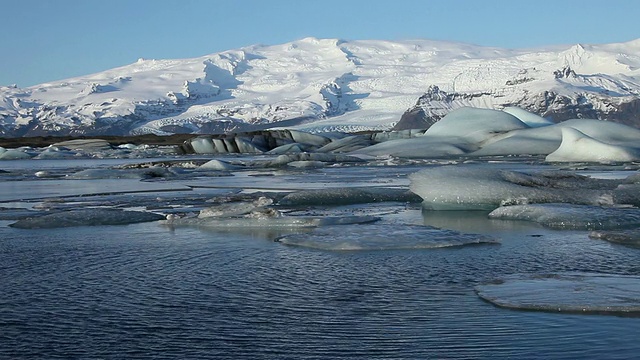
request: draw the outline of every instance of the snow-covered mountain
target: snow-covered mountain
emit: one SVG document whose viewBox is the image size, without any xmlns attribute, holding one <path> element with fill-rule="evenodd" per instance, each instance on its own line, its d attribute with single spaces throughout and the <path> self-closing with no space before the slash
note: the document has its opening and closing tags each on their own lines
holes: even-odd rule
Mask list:
<svg viewBox="0 0 640 360">
<path fill-rule="evenodd" d="M 139 60 L 133 64 L 90 75 L 25 88 L 0 87 L 0 136 L 53 135 L 127 135 L 131 134 L 212 133 L 253 130 L 274 127 L 293 127 L 310 131 L 333 130 L 350 131 L 414 127 L 426 127 L 452 109 L 465 106 L 499 109 L 509 106 L 518 106 L 557 121 L 579 117 L 599 118 L 640 126 L 640 40 L 616 44 L 559 46 L 536 49 L 502 49 L 465 44 L 424 40 L 398 41 L 347 41 L 332 39 L 307 38 L 280 45 L 270 46 L 257 45 L 191 59 L 169 60 Z"/>
</svg>

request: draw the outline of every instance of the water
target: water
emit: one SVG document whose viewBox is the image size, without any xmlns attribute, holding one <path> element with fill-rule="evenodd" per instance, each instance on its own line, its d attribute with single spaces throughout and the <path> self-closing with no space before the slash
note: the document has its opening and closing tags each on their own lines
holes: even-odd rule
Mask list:
<svg viewBox="0 0 640 360">
<path fill-rule="evenodd" d="M 0 358 L 199 359 L 494 359 L 498 358 L 629 359 L 640 353 L 640 318 L 516 311 L 498 308 L 476 297 L 474 286 L 506 275 L 572 271 L 640 275 L 640 250 L 588 238 L 586 231 L 554 231 L 530 223 L 486 219 L 486 212 L 423 212 L 415 205 L 385 203 L 306 209 L 297 211 L 335 214 L 352 213 L 384 213 L 383 223 L 426 224 L 499 237 L 502 244 L 436 249 L 369 251 L 326 251 L 287 246 L 273 240 L 282 233 L 267 230 L 215 231 L 196 228 L 170 228 L 154 223 L 38 230 L 17 229 L 5 226 L 13 221 L 0 221 Z M 260 177 L 239 177 L 238 188 L 277 186 L 332 182 L 334 172 L 343 184 L 351 177 L 361 184 L 373 168 L 358 167 Z M 135 193 L 87 198 L 81 200 L 127 207 L 138 205 L 159 194 Z M 381 170 L 375 182 L 403 186 L 404 175 L 420 168 L 400 167 Z M 195 191 L 162 195 L 186 206 L 222 192 L 218 190 Z M 11 204 L 34 205 L 6 194 L 7 185 L 18 195 L 28 192 L 17 183 L 0 182 L 3 198 Z M 161 181 L 164 186 L 181 188 L 192 180 Z M 47 187 L 39 187 L 29 198 L 47 198 Z M 80 199 L 69 198 L 68 206 L 79 207 Z M 99 187 L 104 180 L 86 180 Z M 232 177 L 223 179 L 226 187 Z M 219 184 L 211 178 L 209 186 Z"/>
</svg>

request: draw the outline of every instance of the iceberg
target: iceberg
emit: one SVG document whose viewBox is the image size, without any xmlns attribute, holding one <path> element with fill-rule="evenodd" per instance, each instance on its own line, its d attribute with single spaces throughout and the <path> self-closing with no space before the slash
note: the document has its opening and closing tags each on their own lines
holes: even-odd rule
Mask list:
<svg viewBox="0 0 640 360">
<path fill-rule="evenodd" d="M 0 152 L 0 160 L 11 160 L 30 159 L 34 157 L 36 155 L 29 152 L 20 150 L 18 149 L 5 149 L 5 151 Z"/>
<path fill-rule="evenodd" d="M 526 275 L 509 277 L 499 280 L 494 283 L 476 286 L 475 291 L 479 297 L 497 306 L 512 309 L 585 314 L 634 315 L 640 315 L 640 277 L 634 276 L 580 273 L 569 273 L 565 274 Z"/>
<path fill-rule="evenodd" d="M 555 123 L 542 117 L 538 115 L 525 110 L 514 106 L 504 107 L 503 111 L 514 116 L 524 123 L 528 126 L 533 128 L 536 127 L 549 126 Z"/>
<path fill-rule="evenodd" d="M 155 213 L 104 208 L 85 208 L 87 209 L 64 211 L 45 215 L 37 217 L 26 218 L 9 225 L 16 228 L 29 229 L 55 228 L 85 226 L 116 225 L 122 225 L 155 221 L 164 219 L 164 216 Z"/>
<path fill-rule="evenodd" d="M 441 166 L 428 168 L 409 175 L 410 190 L 422 198 L 424 208 L 435 210 L 492 210 L 500 206 L 507 205 L 541 203 L 565 203 L 591 205 L 636 204 L 640 201 L 640 193 L 632 177 L 620 180 L 591 178 L 566 171 L 543 171 L 528 173 L 476 166 L 455 165 L 457 166 Z"/>
<path fill-rule="evenodd" d="M 595 230 L 618 229 L 631 228 L 640 226 L 640 209 L 636 208 L 614 207 L 605 207 L 581 205 L 563 204 L 531 204 L 527 205 L 515 205 L 501 207 L 496 209 L 489 214 L 489 218 L 496 219 L 533 221 L 546 227 L 558 229 Z"/>
<path fill-rule="evenodd" d="M 456 231 L 443 229 L 427 226 L 396 224 L 372 224 L 368 225 L 357 225 L 346 227 L 326 227 L 307 233 L 293 234 L 281 237 L 275 240 L 285 245 L 332 251 L 358 251 L 381 250 L 430 249 L 457 247 L 468 245 L 489 244 L 500 244 L 497 240 L 491 236 L 461 233 Z"/>
<path fill-rule="evenodd" d="M 463 107 L 450 112 L 439 121 L 434 124 L 425 132 L 425 136 L 450 137 L 460 137 L 473 144 L 481 144 L 489 140 L 498 134 L 520 129 L 526 129 L 530 127 L 515 116 L 503 111 L 467 107 Z"/>
<path fill-rule="evenodd" d="M 545 162 L 596 162 L 601 163 L 628 162 L 640 160 L 640 147 L 610 144 L 587 135 L 576 129 L 565 126 L 562 130 L 562 141 L 558 149 L 546 156 Z M 637 144 L 640 137 L 633 143 Z"/>
</svg>

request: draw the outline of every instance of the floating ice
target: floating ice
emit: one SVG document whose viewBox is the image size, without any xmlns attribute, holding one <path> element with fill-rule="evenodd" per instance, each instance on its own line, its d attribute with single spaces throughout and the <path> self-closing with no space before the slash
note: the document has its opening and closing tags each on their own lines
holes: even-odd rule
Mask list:
<svg viewBox="0 0 640 360">
<path fill-rule="evenodd" d="M 476 286 L 475 290 L 479 297 L 497 306 L 512 309 L 589 314 L 634 315 L 640 314 L 640 277 L 631 276 L 600 274 L 570 273 L 568 274 L 558 274 L 509 277 L 496 283 Z"/>
<path fill-rule="evenodd" d="M 345 205 L 365 203 L 384 202 L 420 202 L 421 198 L 406 189 L 384 188 L 332 188 L 330 189 L 318 189 L 297 191 L 286 195 L 278 202 L 279 205 L 294 206 L 327 205 Z"/>
<path fill-rule="evenodd" d="M 327 163 L 320 161 L 293 161 L 288 163 L 287 162 L 287 166 L 295 168 L 306 169 L 310 169 L 326 167 Z"/>
<path fill-rule="evenodd" d="M 636 161 L 640 159 L 640 147 L 617 145 L 609 144 L 591 137 L 573 128 L 566 127 L 562 129 L 562 141 L 560 147 L 546 157 L 545 161 L 552 162 L 596 162 L 603 163 Z M 633 143 L 637 144 L 640 137 Z"/>
<path fill-rule="evenodd" d="M 422 197 L 424 208 L 436 210 L 492 210 L 501 205 L 540 203 L 566 203 L 600 205 L 608 205 L 616 203 L 636 204 L 640 195 L 635 185 L 628 185 L 629 189 L 621 185 L 625 180 L 618 181 L 602 179 L 594 179 L 568 172 L 552 171 L 526 174 L 526 173 L 475 166 L 456 166 L 432 167 L 409 175 L 411 191 Z"/>
<path fill-rule="evenodd" d="M 191 226 L 218 229 L 231 229 L 235 228 L 240 229 L 256 228 L 261 229 L 281 229 L 312 228 L 322 226 L 366 223 L 378 221 L 379 217 L 369 216 L 319 217 L 285 216 L 274 216 L 269 213 L 260 213 L 264 215 L 257 214 L 234 218 L 219 218 L 215 217 L 195 218 L 181 218 L 173 216 L 168 216 L 164 224 L 172 227 L 185 226 Z"/>
<path fill-rule="evenodd" d="M 560 204 L 531 204 L 529 205 L 517 205 L 501 207 L 492 211 L 488 216 L 493 219 L 520 220 L 536 222 L 546 227 L 560 229 L 598 230 L 613 229 L 620 229 L 640 226 L 640 209 L 635 208 L 603 207 L 582 205 Z"/>
<path fill-rule="evenodd" d="M 6 151 L 0 152 L 0 160 L 10 160 L 29 159 L 35 156 L 35 154 L 17 149 L 6 149 Z"/>
<path fill-rule="evenodd" d="M 640 247 L 640 229 L 632 229 L 628 230 L 604 231 L 601 230 L 590 232 L 589 237 L 593 239 L 598 239 L 620 244 L 632 246 L 636 247 Z"/>
<path fill-rule="evenodd" d="M 51 146 L 58 147 L 62 147 L 75 150 L 81 150 L 91 152 L 103 151 L 108 150 L 112 150 L 113 146 L 107 141 L 102 139 L 73 139 L 75 140 L 70 140 L 56 143 Z"/>
<path fill-rule="evenodd" d="M 144 179 L 166 177 L 174 176 L 175 174 L 169 169 L 161 167 L 148 167 L 150 168 L 136 169 L 87 169 L 76 172 L 67 176 L 68 179 L 82 179 L 86 180 L 91 179 Z"/>
<path fill-rule="evenodd" d="M 489 236 L 473 234 L 467 234 L 454 231 L 425 226 L 389 224 L 354 225 L 347 228 L 339 227 L 325 227 L 312 232 L 289 235 L 280 238 L 276 240 L 282 244 L 323 250 L 338 251 L 374 250 L 413 249 L 430 249 L 482 244 L 498 244 L 497 240 Z"/>
<path fill-rule="evenodd" d="M 199 169 L 208 170 L 219 170 L 223 171 L 236 170 L 240 168 L 241 167 L 219 160 L 213 159 L 199 166 Z"/>
<path fill-rule="evenodd" d="M 162 220 L 164 216 L 154 213 L 103 208 L 88 208 L 80 210 L 75 210 L 59 212 L 20 220 L 9 226 L 26 229 L 53 228 L 85 226 L 116 225 L 121 225 Z"/>
<path fill-rule="evenodd" d="M 315 161 L 329 163 L 360 163 L 365 161 L 357 157 L 340 154 L 316 153 L 299 153 L 297 154 L 292 154 L 280 155 L 273 159 L 261 165 L 265 167 L 274 167 L 283 166 L 293 162 L 308 161 Z"/>
<path fill-rule="evenodd" d="M 221 217 L 233 217 L 248 214 L 256 210 L 260 209 L 273 203 L 272 199 L 265 197 L 261 197 L 253 201 L 249 202 L 242 201 L 236 202 L 226 203 L 204 209 L 200 211 L 198 218 Z"/>
</svg>

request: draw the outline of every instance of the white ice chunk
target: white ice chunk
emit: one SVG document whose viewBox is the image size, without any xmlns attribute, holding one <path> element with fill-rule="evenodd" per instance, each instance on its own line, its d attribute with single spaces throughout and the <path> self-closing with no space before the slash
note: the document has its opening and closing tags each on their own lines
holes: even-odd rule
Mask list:
<svg viewBox="0 0 640 360">
<path fill-rule="evenodd" d="M 455 165 L 429 168 L 410 175 L 410 189 L 422 198 L 424 208 L 436 210 L 491 210 L 501 205 L 512 204 L 563 202 L 583 204 L 594 204 L 611 203 L 611 188 L 616 186 L 607 182 L 601 182 L 581 176 L 567 173 L 529 174 L 483 167 Z M 580 188 L 589 185 L 588 189 Z"/>
<path fill-rule="evenodd" d="M 492 284 L 476 286 L 475 290 L 479 297 L 497 306 L 512 309 L 590 314 L 635 315 L 640 314 L 640 277 L 636 276 L 578 273 L 561 274 L 512 276 Z"/>
<path fill-rule="evenodd" d="M 320 168 L 324 167 L 328 164 L 327 163 L 320 161 L 294 161 L 287 163 L 287 166 L 295 168 L 307 169 Z"/>
<path fill-rule="evenodd" d="M 356 225 L 347 227 L 326 227 L 317 229 L 312 232 L 289 235 L 277 239 L 281 244 L 317 249 L 335 251 L 378 250 L 409 249 L 429 249 L 481 244 L 498 244 L 497 240 L 489 236 L 474 234 L 468 234 L 426 226 L 389 224 Z"/>
<path fill-rule="evenodd" d="M 367 216 L 322 217 L 280 216 L 282 217 L 258 216 L 247 216 L 235 218 L 219 218 L 215 217 L 195 218 L 184 218 L 170 217 L 163 223 L 171 227 L 185 226 L 191 226 L 216 229 L 247 229 L 251 228 L 262 229 L 281 229 L 312 228 L 322 226 L 337 225 L 356 224 L 372 222 L 379 220 L 379 217 Z"/>
<path fill-rule="evenodd" d="M 199 166 L 199 169 L 206 170 L 216 170 L 227 171 L 236 170 L 240 168 L 241 167 L 219 160 L 213 159 Z"/>
<path fill-rule="evenodd" d="M 640 229 L 631 229 L 629 230 L 616 230 L 612 231 L 602 230 L 594 231 L 590 232 L 589 237 L 593 239 L 598 239 L 608 241 L 614 243 L 632 246 L 636 247 L 640 247 Z"/>
<path fill-rule="evenodd" d="M 560 204 L 532 204 L 528 205 L 517 205 L 501 207 L 491 212 L 488 216 L 493 219 L 520 220 L 531 221 L 536 222 L 546 227 L 560 229 L 600 230 L 611 229 L 620 229 L 640 226 L 640 209 L 635 208 L 603 207 L 582 205 Z"/>
<path fill-rule="evenodd" d="M 493 209 L 497 207 L 503 202 L 512 199 L 539 197 L 535 189 L 525 187 L 505 181 L 500 172 L 493 169 L 463 167 L 457 166 L 444 166 L 426 169 L 410 175 L 410 189 L 422 198 L 424 208 L 436 210 L 470 210 Z"/>
<path fill-rule="evenodd" d="M 272 204 L 273 200 L 266 197 L 261 197 L 251 202 L 238 202 L 226 203 L 204 209 L 200 211 L 198 218 L 219 217 L 219 218 L 232 217 L 248 214 L 256 210 Z"/>
<path fill-rule="evenodd" d="M 450 112 L 444 117 L 433 125 L 426 131 L 425 135 L 429 136 L 448 137 L 462 137 L 471 143 L 478 144 L 485 142 L 497 134 L 519 129 L 524 129 L 529 127 L 516 117 L 503 111 L 467 107 L 463 107 Z"/>
<path fill-rule="evenodd" d="M 44 215 L 43 216 L 23 219 L 9 226 L 26 229 L 53 228 L 84 226 L 117 225 L 121 225 L 162 220 L 164 216 L 154 213 L 135 211 L 128 211 L 116 209 L 96 208 L 85 208 L 87 209 L 66 211 Z"/>
<path fill-rule="evenodd" d="M 16 149 L 7 149 L 6 151 L 2 152 L 0 152 L 0 160 L 11 160 L 30 159 L 36 155 L 34 154 Z"/>
<path fill-rule="evenodd" d="M 518 107 L 504 107 L 503 111 L 510 114 L 514 116 L 530 127 L 539 127 L 552 125 L 555 123 L 548 120 L 538 115 L 525 110 Z"/>
<path fill-rule="evenodd" d="M 562 128 L 562 141 L 560 147 L 555 151 L 547 156 L 545 161 L 552 162 L 596 162 L 603 163 L 636 161 L 640 159 L 640 147 L 617 145 L 609 144 L 586 135 L 578 130 L 568 127 Z M 640 142 L 640 137 L 635 140 Z"/>
</svg>

